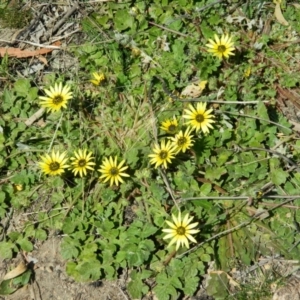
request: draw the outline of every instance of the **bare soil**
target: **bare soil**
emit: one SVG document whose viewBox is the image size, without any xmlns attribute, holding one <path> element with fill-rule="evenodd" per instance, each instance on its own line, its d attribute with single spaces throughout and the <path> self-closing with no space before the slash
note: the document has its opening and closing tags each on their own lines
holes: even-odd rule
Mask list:
<svg viewBox="0 0 300 300">
<path fill-rule="evenodd" d="M 33 271 L 32 282 L 28 285 L 23 287 L 13 294 L 8 296 L 0 296 L 0 300 L 49 300 L 53 299 L 58 300 L 90 300 L 94 299 L 105 300 L 114 300 L 129 299 L 127 295 L 123 292 L 124 287 L 121 286 L 121 281 L 109 282 L 108 281 L 104 282 L 100 281 L 91 283 L 78 283 L 71 279 L 65 272 L 65 263 L 60 254 L 60 238 L 56 236 L 49 239 L 42 244 L 31 253 L 26 255 L 28 259 L 33 259 L 37 262 L 32 267 Z M 2 261 L 1 264 L 0 278 L 3 278 L 6 272 L 12 268 L 12 266 L 17 266 L 23 258 L 20 254 L 17 258 L 7 261 Z"/>
</svg>

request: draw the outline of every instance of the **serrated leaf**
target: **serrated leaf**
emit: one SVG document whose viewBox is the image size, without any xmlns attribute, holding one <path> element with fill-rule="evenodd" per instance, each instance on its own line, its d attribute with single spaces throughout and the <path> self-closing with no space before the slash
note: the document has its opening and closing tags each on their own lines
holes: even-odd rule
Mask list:
<svg viewBox="0 0 300 300">
<path fill-rule="evenodd" d="M 183 290 L 185 295 L 189 295 L 192 296 L 195 292 L 197 289 L 199 285 L 199 278 L 197 277 L 189 277 L 185 279 L 183 288 L 181 289 Z"/>
<path fill-rule="evenodd" d="M 286 182 L 286 180 L 288 177 L 289 176 L 288 173 L 283 170 L 279 168 L 275 170 L 277 171 L 275 172 L 276 171 L 271 172 L 270 176 L 272 183 L 274 183 L 276 185 L 280 185 Z"/>
<path fill-rule="evenodd" d="M 106 247 L 105 248 L 102 252 L 102 257 L 104 262 L 106 262 L 106 263 L 115 261 L 115 255 L 116 247 L 115 245 L 106 245 L 108 246 Z M 118 250 L 117 255 L 119 252 Z M 109 247 L 109 246 L 110 246 L 110 250 Z"/>
<path fill-rule="evenodd" d="M 77 266 L 75 262 L 71 261 L 68 261 L 66 265 L 66 273 L 70 276 L 71 276 L 75 277 L 76 271 L 76 266 Z"/>
<path fill-rule="evenodd" d="M 36 229 L 35 233 L 35 237 L 40 240 L 43 241 L 45 241 L 47 238 L 47 232 L 44 230 L 40 228 L 39 228 L 37 229 Z"/>
<path fill-rule="evenodd" d="M 79 252 L 78 247 L 73 240 L 69 238 L 66 238 L 62 241 L 61 246 L 61 254 L 64 259 L 69 259 L 78 257 Z"/>
<path fill-rule="evenodd" d="M 96 280 L 100 278 L 101 263 L 97 260 L 89 260 L 91 261 L 87 261 L 79 263 L 76 269 L 81 275 L 82 279 L 86 281 L 91 280 Z"/>
<path fill-rule="evenodd" d="M 80 254 L 79 258 L 86 261 L 94 259 L 96 257 L 95 252 L 97 251 L 98 247 L 96 244 L 92 243 L 90 244 L 86 244 Z"/>
<path fill-rule="evenodd" d="M 23 250 L 27 252 L 31 252 L 33 249 L 33 244 L 26 238 L 21 238 L 23 239 L 18 239 L 17 242 L 20 246 L 22 249 Z"/>
<path fill-rule="evenodd" d="M 127 287 L 130 294 L 132 298 L 137 299 L 142 299 L 142 296 L 146 294 L 147 293 L 149 289 L 147 285 L 143 283 L 143 281 L 141 280 L 145 279 L 141 277 L 141 273 L 138 272 L 134 270 L 130 276 L 132 280 L 129 283 Z"/>
<path fill-rule="evenodd" d="M 102 264 L 102 267 L 101 267 L 106 276 L 105 276 L 107 280 L 111 280 L 116 279 L 117 274 L 116 267 L 114 266 L 109 265 L 105 264 Z"/>
<path fill-rule="evenodd" d="M 269 120 L 269 117 L 265 104 L 262 102 L 260 100 L 257 106 L 257 113 L 258 117 L 262 119 Z"/>
<path fill-rule="evenodd" d="M 183 274 L 184 264 L 182 260 L 178 259 L 172 259 L 172 260 L 169 265 L 167 269 L 166 268 L 168 279 L 169 277 L 170 282 L 171 282 L 173 277 L 181 277 Z"/>
<path fill-rule="evenodd" d="M 225 167 L 207 167 L 205 175 L 205 178 L 213 181 L 217 179 L 217 180 L 220 179 L 221 176 L 227 173 L 227 171 Z"/>
<path fill-rule="evenodd" d="M 78 230 L 80 231 L 76 231 L 73 235 L 73 238 L 76 240 L 85 241 L 86 239 L 86 234 L 84 230 Z"/>
<path fill-rule="evenodd" d="M 69 234 L 73 233 L 77 225 L 72 218 L 68 217 L 66 218 L 65 218 L 64 222 L 63 227 L 62 229 L 65 234 Z"/>
<path fill-rule="evenodd" d="M 4 201 L 6 197 L 4 192 L 0 191 L 0 203 L 4 202 Z"/>
<path fill-rule="evenodd" d="M 10 242 L 0 242 L 0 257 L 4 259 L 7 258 L 12 258 L 12 251 L 14 247 L 14 244 Z"/>
<path fill-rule="evenodd" d="M 143 255 L 141 252 L 141 251 L 136 250 L 135 252 L 131 252 L 127 253 L 127 257 L 126 257 L 128 262 L 128 266 L 131 267 L 135 266 L 139 266 L 144 262 Z"/>
<path fill-rule="evenodd" d="M 178 277 L 174 276 L 171 278 L 171 279 L 170 283 L 176 288 L 177 288 L 181 289 L 182 287 L 182 283 Z M 177 275 L 180 276 L 180 274 Z"/>
<path fill-rule="evenodd" d="M 28 79 L 19 79 L 15 82 L 14 87 L 14 89 L 17 93 L 26 96 L 30 88 L 30 83 Z"/>
<path fill-rule="evenodd" d="M 120 263 L 125 260 L 127 256 L 127 252 L 125 251 L 118 251 L 116 257 L 116 262 Z"/>
<path fill-rule="evenodd" d="M 211 191 L 212 187 L 212 185 L 210 183 L 205 183 L 200 187 L 201 195 L 202 196 L 208 195 Z"/>
<path fill-rule="evenodd" d="M 150 225 L 152 224 L 146 224 L 148 225 L 143 228 L 141 234 L 140 232 L 140 237 L 143 238 L 143 239 L 148 237 L 154 234 L 158 231 L 158 228 L 154 226 Z"/>
<path fill-rule="evenodd" d="M 175 288 L 171 285 L 165 285 L 157 284 L 154 288 L 153 290 L 155 294 L 159 300 L 170 300 L 170 296 L 171 296 L 175 299 L 177 299 L 177 295 L 178 296 Z"/>
<path fill-rule="evenodd" d="M 232 151 L 229 151 L 225 149 L 221 149 L 223 150 L 219 153 L 218 152 L 217 161 L 217 165 L 220 166 L 224 165 L 229 159 L 229 157 L 232 155 Z"/>
<path fill-rule="evenodd" d="M 158 251 L 152 260 L 150 266 L 153 271 L 158 273 L 163 272 L 161 271 L 165 269 L 165 267 L 163 262 L 163 258 L 166 254 L 166 252 L 160 251 Z"/>
<path fill-rule="evenodd" d="M 27 95 L 27 99 L 30 101 L 33 101 L 37 98 L 38 94 L 38 89 L 35 87 L 31 88 L 30 88 Z"/>
<path fill-rule="evenodd" d="M 126 158 L 125 156 L 127 164 L 130 165 L 131 168 L 135 168 L 137 163 L 138 162 L 140 158 L 138 154 L 139 154 L 139 150 L 138 148 L 134 148 L 132 149 L 127 153 L 126 154 Z"/>
<path fill-rule="evenodd" d="M 204 253 L 200 255 L 200 258 L 202 262 L 210 262 L 211 260 L 211 259 L 210 255 L 209 255 L 205 253 Z"/>
<path fill-rule="evenodd" d="M 151 240 L 145 240 L 141 241 L 138 245 L 138 246 L 143 252 L 145 254 L 143 255 L 148 257 L 148 255 L 149 255 L 151 251 L 155 250 L 155 245 L 153 241 Z"/>
<path fill-rule="evenodd" d="M 115 15 L 114 18 L 115 25 L 117 30 L 122 31 L 129 28 L 132 28 L 134 23 L 134 18 L 129 14 L 127 10 L 118 10 Z"/>
<path fill-rule="evenodd" d="M 229 287 L 229 283 L 228 278 L 225 272 L 221 271 L 214 271 L 209 273 L 207 280 L 207 285 L 206 290 L 208 295 L 215 297 L 217 299 L 225 299 L 228 295 Z"/>
</svg>

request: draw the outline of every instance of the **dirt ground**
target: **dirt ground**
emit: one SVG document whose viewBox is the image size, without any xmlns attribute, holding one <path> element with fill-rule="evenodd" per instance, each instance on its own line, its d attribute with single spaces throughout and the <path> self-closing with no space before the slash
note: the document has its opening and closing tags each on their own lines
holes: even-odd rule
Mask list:
<svg viewBox="0 0 300 300">
<path fill-rule="evenodd" d="M 0 296 L 0 300 L 49 300 L 53 299 L 58 300 L 89 300 L 93 299 L 106 300 L 114 300 L 129 299 L 122 289 L 122 281 L 110 282 L 78 283 L 68 277 L 65 271 L 65 263 L 60 254 L 60 241 L 59 237 L 53 237 L 43 243 L 41 246 L 30 253 L 30 257 L 37 261 L 33 267 L 34 274 L 32 283 L 20 289 L 12 295 L 6 296 Z M 7 262 L 1 262 L 0 279 L 6 274 L 6 266 L 11 268 L 12 264 L 17 265 L 22 258 L 20 256 L 15 259 Z"/>
</svg>

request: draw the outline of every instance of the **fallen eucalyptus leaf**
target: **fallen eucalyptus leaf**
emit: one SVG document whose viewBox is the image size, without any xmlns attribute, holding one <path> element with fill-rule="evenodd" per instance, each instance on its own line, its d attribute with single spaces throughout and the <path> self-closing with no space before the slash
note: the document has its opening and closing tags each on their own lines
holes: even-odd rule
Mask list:
<svg viewBox="0 0 300 300">
<path fill-rule="evenodd" d="M 9 272 L 4 276 L 3 280 L 8 280 L 16 277 L 20 275 L 26 271 L 27 269 L 27 267 L 25 263 L 23 262 L 21 262 L 18 266 Z"/>
<path fill-rule="evenodd" d="M 182 92 L 181 91 L 181 96 L 191 97 L 195 98 L 200 96 L 202 92 L 205 88 L 207 83 L 207 81 L 200 81 L 197 83 L 193 83 L 184 88 Z"/>
<path fill-rule="evenodd" d="M 275 3 L 275 10 L 274 14 L 276 18 L 279 23 L 285 26 L 288 26 L 289 24 L 285 19 L 282 13 L 280 4 L 281 2 L 281 0 L 276 0 L 272 1 Z"/>
</svg>

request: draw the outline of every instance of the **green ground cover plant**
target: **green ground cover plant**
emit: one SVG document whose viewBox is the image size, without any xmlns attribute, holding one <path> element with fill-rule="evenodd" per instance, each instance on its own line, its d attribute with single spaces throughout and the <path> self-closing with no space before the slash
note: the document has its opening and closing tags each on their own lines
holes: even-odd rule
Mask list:
<svg viewBox="0 0 300 300">
<path fill-rule="evenodd" d="M 154 294 L 161 300 L 177 299 L 196 293 L 209 267 L 223 273 L 211 273 L 207 283 L 207 293 L 217 299 L 260 299 L 252 289 L 240 283 L 233 285 L 229 272 L 240 265 L 247 267 L 257 262 L 260 257 L 279 255 L 286 259 L 297 259 L 299 252 L 297 223 L 300 218 L 299 168 L 297 162 L 300 155 L 299 135 L 288 118 L 278 107 L 279 90 L 299 91 L 299 29 L 300 7 L 284 1 L 249 1 L 241 4 L 237 1 L 163 1 L 104 2 L 80 23 L 87 39 L 80 45 L 69 45 L 67 50 L 79 59 L 79 72 L 52 73 L 44 75 L 42 83 L 33 77 L 23 78 L 15 75 L 10 67 L 15 63 L 5 56 L 0 65 L 1 76 L 7 77 L 1 93 L 0 122 L 0 218 L 5 221 L 0 230 L 0 257 L 10 259 L 20 251 L 31 252 L 37 240 L 42 241 L 55 234 L 61 237 L 61 254 L 67 262 L 67 274 L 78 281 L 114 280 L 126 269 L 129 273 L 128 293 L 134 299 L 142 299 L 145 295 Z M 30 213 L 18 227 L 8 232 L 10 218 L 14 213 Z M 29 124 L 28 120 L 42 108 L 42 117 Z M 266 296 L 269 284 L 265 284 L 261 290 L 255 286 L 259 295 Z M 6 280 L 0 285 L 0 291 L 11 293 Z M 28 283 L 28 272 L 18 284 Z"/>
</svg>

